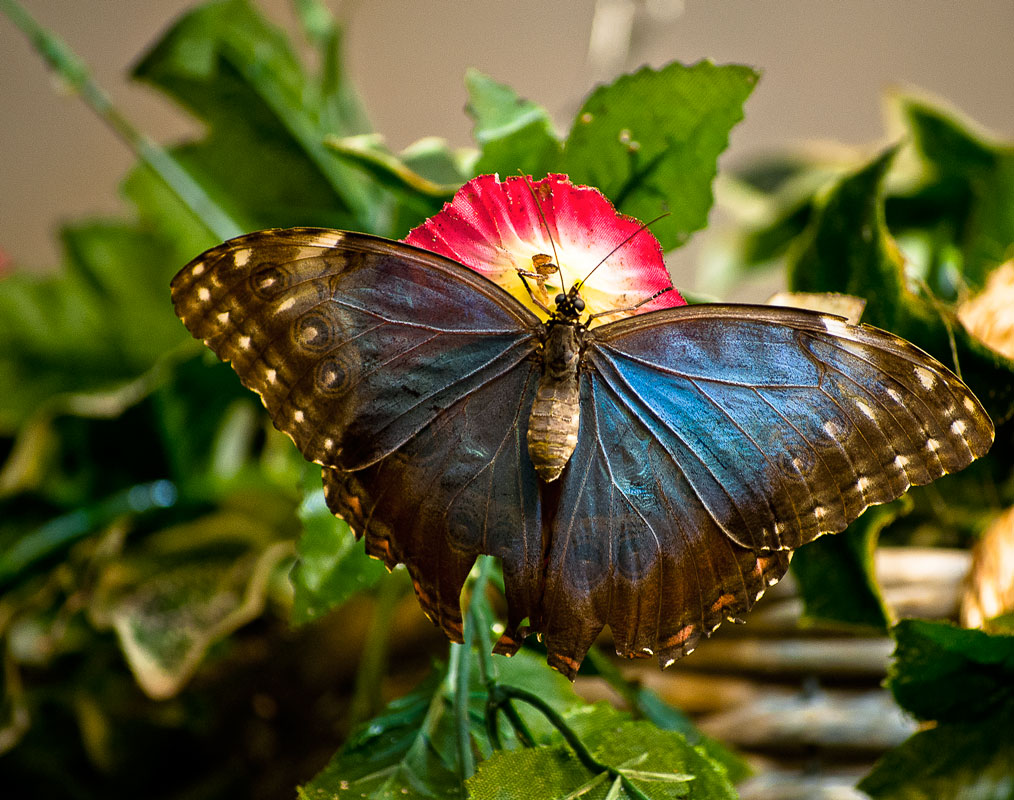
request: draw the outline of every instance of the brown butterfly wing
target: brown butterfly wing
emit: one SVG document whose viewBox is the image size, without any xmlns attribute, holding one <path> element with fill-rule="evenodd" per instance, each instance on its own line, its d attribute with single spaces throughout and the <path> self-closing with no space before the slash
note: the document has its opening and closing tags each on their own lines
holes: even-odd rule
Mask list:
<svg viewBox="0 0 1014 800">
<path fill-rule="evenodd" d="M 366 235 L 319 229 L 261 231 L 234 239 L 207 252 L 181 270 L 171 284 L 175 309 L 192 334 L 233 366 L 243 383 L 260 395 L 276 427 L 290 436 L 307 459 L 323 465 L 330 506 L 346 517 L 358 535 L 367 534 L 370 552 L 392 564 L 409 560 L 422 604 L 455 639 L 461 637 L 458 593 L 477 553 L 492 553 L 504 559 L 504 568 L 519 576 L 518 607 L 523 619 L 537 592 L 542 545 L 537 485 L 520 438 L 533 394 L 541 323 L 528 311 L 492 282 L 452 261 L 407 245 Z"/>
<path fill-rule="evenodd" d="M 424 611 L 455 641 L 462 641 L 461 589 L 478 553 L 490 554 L 501 558 L 509 607 L 505 641 L 521 640 L 520 623 L 537 612 L 542 592 L 543 546 L 540 523 L 540 498 L 534 468 L 528 456 L 524 431 L 538 379 L 537 363 L 511 370 L 458 402 L 394 453 L 368 468 L 350 473 L 324 467 L 325 496 L 330 509 L 348 521 L 357 532 L 365 534 L 367 552 L 384 560 L 387 564 L 406 563 Z"/>
</svg>

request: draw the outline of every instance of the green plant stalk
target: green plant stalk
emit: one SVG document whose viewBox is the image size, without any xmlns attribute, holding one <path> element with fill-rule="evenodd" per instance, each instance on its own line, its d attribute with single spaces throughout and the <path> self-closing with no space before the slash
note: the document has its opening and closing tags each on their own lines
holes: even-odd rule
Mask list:
<svg viewBox="0 0 1014 800">
<path fill-rule="evenodd" d="M 214 201 L 174 157 L 135 128 L 114 106 L 109 96 L 93 79 L 86 66 L 61 39 L 41 26 L 37 22 L 17 0 L 0 0 L 0 10 L 23 32 L 40 55 L 56 72 L 135 154 L 143 163 L 160 177 L 215 237 L 223 240 L 237 236 L 244 232 L 231 216 Z"/>
<path fill-rule="evenodd" d="M 497 708 L 501 707 L 513 697 L 534 707 L 558 730 L 583 766 L 591 772 L 599 774 L 606 773 L 614 781 L 619 780 L 631 796 L 639 800 L 651 800 L 629 780 L 621 771 L 600 762 L 592 755 L 580 738 L 559 713 L 540 697 L 521 688 L 503 685 L 497 685 L 491 692 L 491 701 Z"/>
<path fill-rule="evenodd" d="M 488 582 L 488 559 L 482 559 L 478 574 L 473 583 L 470 598 L 465 617 L 463 644 L 451 644 L 450 662 L 451 668 L 449 678 L 451 683 L 456 734 L 456 740 L 459 768 L 463 779 L 471 777 L 476 770 L 472 751 L 469 718 L 470 683 L 471 673 L 471 655 L 476 630 L 484 627 L 477 623 L 480 616 L 476 608 L 476 599 L 482 595 Z M 488 681 L 489 675 L 484 666 L 483 675 L 484 682 Z"/>
<path fill-rule="evenodd" d="M 486 592 L 493 562 L 492 558 L 488 556 L 480 556 L 478 561 L 479 571 L 475 581 L 466 611 L 466 627 L 470 627 L 478 638 L 478 654 L 481 678 L 484 686 L 488 687 L 496 683 L 496 672 L 491 660 L 492 642 L 490 636 L 489 621 L 481 611 L 479 602 Z"/>
<path fill-rule="evenodd" d="M 395 575 L 386 575 L 379 585 L 373 615 L 358 666 L 354 690 L 349 713 L 349 730 L 353 729 L 360 723 L 376 714 L 382 706 L 381 689 L 382 678 L 386 673 L 393 621 L 398 602 L 402 596 L 402 582 Z"/>
</svg>

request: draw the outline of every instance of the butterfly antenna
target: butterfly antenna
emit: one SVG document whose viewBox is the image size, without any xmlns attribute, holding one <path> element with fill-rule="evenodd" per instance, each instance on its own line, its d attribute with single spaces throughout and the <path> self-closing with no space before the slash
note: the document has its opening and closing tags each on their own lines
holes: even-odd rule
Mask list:
<svg viewBox="0 0 1014 800">
<path fill-rule="evenodd" d="M 543 226 L 550 241 L 551 247 L 553 251 L 553 263 L 558 269 L 560 265 L 554 239 L 547 220 L 539 200 L 532 184 L 530 177 L 520 173 L 532 197 L 536 208 Z"/>
<path fill-rule="evenodd" d="M 640 233 L 658 221 L 670 215 L 670 212 L 666 212 L 643 224 L 620 242 L 595 265 L 579 283 L 578 285 L 583 286 L 595 271 L 614 254 Z"/>
</svg>

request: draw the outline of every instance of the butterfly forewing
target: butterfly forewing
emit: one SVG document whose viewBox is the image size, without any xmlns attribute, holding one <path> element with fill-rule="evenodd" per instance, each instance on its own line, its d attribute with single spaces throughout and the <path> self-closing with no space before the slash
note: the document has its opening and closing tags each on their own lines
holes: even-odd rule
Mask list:
<svg viewBox="0 0 1014 800">
<path fill-rule="evenodd" d="M 539 321 L 490 281 L 451 261 L 413 247 L 366 235 L 316 229 L 292 229 L 249 234 L 210 250 L 183 269 L 171 285 L 176 311 L 195 337 L 203 339 L 220 358 L 231 362 L 244 384 L 260 394 L 276 426 L 291 437 L 308 460 L 345 469 L 361 468 L 395 451 L 455 401 L 526 361 L 538 345 Z"/>
<path fill-rule="evenodd" d="M 994 430 L 987 415 L 965 386 L 935 359 L 891 334 L 865 326 L 850 326 L 837 318 L 788 308 L 710 305 L 667 310 L 605 326 L 590 333 L 586 361 L 645 423 L 672 457 L 706 508 L 731 538 L 754 550 L 796 547 L 822 533 L 840 531 L 868 505 L 890 501 L 909 487 L 963 468 L 989 448 Z"/>
</svg>

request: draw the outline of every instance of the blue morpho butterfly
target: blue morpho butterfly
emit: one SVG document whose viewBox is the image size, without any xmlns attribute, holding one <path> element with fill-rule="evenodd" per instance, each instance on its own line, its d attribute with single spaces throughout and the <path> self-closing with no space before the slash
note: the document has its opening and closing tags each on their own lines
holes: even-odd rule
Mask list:
<svg viewBox="0 0 1014 800">
<path fill-rule="evenodd" d="M 743 614 L 787 569 L 791 550 L 825 533 L 841 531 L 868 506 L 893 500 L 910 488 L 963 468 L 991 446 L 993 425 L 970 390 L 934 358 L 890 333 L 820 313 L 771 306 L 695 305 L 663 309 L 588 329 L 578 293 L 561 294 L 547 324 L 496 284 L 459 263 L 407 244 L 357 233 L 305 228 L 257 232 L 228 241 L 193 260 L 171 282 L 175 309 L 189 330 L 232 366 L 307 459 L 321 465 L 327 502 L 386 564 L 406 563 L 423 609 L 454 641 L 462 641 L 461 588 L 479 553 L 502 560 L 509 615 L 497 652 L 513 653 L 529 631 L 543 632 L 551 664 L 572 678 L 599 631 L 608 623 L 619 654 L 657 657 L 663 667 L 687 653 L 725 618 Z"/>
</svg>

